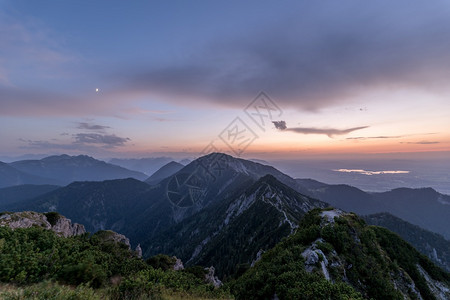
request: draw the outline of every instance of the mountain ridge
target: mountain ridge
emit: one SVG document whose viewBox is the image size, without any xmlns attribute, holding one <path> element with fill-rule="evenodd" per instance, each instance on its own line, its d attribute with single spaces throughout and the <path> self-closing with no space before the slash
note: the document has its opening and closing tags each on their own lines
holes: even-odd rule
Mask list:
<svg viewBox="0 0 450 300">
<path fill-rule="evenodd" d="M 273 246 L 284 237 L 292 233 L 301 217 L 312 208 L 329 206 L 327 204 L 315 199 L 302 195 L 279 181 L 271 175 L 265 175 L 235 195 L 209 207 L 180 222 L 154 238 L 142 243 L 147 256 L 154 255 L 161 252 L 180 257 L 188 266 L 194 264 L 213 265 L 217 267 L 219 275 L 229 276 L 237 271 L 236 266 L 240 264 L 249 264 L 257 257 L 257 253 Z M 222 260 L 226 260 L 228 265 L 223 265 Z"/>
<path fill-rule="evenodd" d="M 59 185 L 66 185 L 76 181 L 97 181 L 126 178 L 131 177 L 139 180 L 143 180 L 148 177 L 142 173 L 126 169 L 119 166 L 113 165 L 86 155 L 71 156 L 64 154 L 51 156 L 38 160 L 25 160 L 13 162 L 8 165 L 22 172 L 36 176 L 48 178 L 59 183 Z"/>
</svg>

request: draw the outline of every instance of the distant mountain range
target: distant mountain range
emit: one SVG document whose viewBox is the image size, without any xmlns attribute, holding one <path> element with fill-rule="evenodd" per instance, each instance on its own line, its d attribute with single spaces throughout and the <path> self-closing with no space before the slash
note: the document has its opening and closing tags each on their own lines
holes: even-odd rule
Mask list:
<svg viewBox="0 0 450 300">
<path fill-rule="evenodd" d="M 251 264 L 262 253 L 290 234 L 302 216 L 311 208 L 331 205 L 338 208 L 364 215 L 383 212 L 388 212 L 406 221 L 450 238 L 450 198 L 431 189 L 399 189 L 383 193 L 368 193 L 347 185 L 330 185 L 310 179 L 294 179 L 270 166 L 247 160 L 236 158 L 220 153 L 214 153 L 202 157 L 183 167 L 176 163 L 167 164 L 151 177 L 138 173 L 139 180 L 132 178 L 85 182 L 86 178 L 109 176 L 114 177 L 125 176 L 134 172 L 84 156 L 71 157 L 67 156 L 50 157 L 39 161 L 25 161 L 6 165 L 6 169 L 15 168 L 44 175 L 59 174 L 54 179 L 81 180 L 56 189 L 52 187 L 42 188 L 19 187 L 15 190 L 0 190 L 0 196 L 7 195 L 0 199 L 0 209 L 14 211 L 31 210 L 43 212 L 56 211 L 85 226 L 88 231 L 111 229 L 129 237 L 133 245 L 141 243 L 145 255 L 161 252 L 182 257 L 188 265 L 199 263 L 207 265 L 213 264 L 220 267 L 218 274 L 230 276 L 239 271 L 237 265 Z M 433 237 L 411 227 L 408 231 L 420 234 L 437 253 L 437 257 L 442 260 L 441 266 L 445 267 L 448 262 L 447 254 Z M 419 250 L 433 258 L 434 253 L 423 245 L 411 241 Z M 397 230 L 393 227 L 401 227 L 401 220 L 389 221 L 395 224 L 391 229 L 407 239 L 406 231 Z M 156 180 L 150 184 L 140 181 L 152 178 Z M 229 262 L 225 263 L 224 256 Z"/>
<path fill-rule="evenodd" d="M 0 189 L 0 211 L 6 210 L 12 206 L 17 206 L 21 202 L 32 199 L 60 188 L 60 186 L 50 185 L 20 185 L 16 186 L 13 186 Z"/>
<path fill-rule="evenodd" d="M 163 166 L 175 160 L 170 157 L 155 157 L 153 158 L 126 159 L 112 158 L 114 159 L 109 160 L 109 163 L 120 166 L 127 169 L 141 172 L 148 175 L 152 175 L 154 173 Z M 185 165 L 187 161 L 183 161 L 182 164 Z"/>
<path fill-rule="evenodd" d="M 148 176 L 142 173 L 130 170 L 83 155 L 78 156 L 60 155 L 58 156 L 51 156 L 38 160 L 25 160 L 13 162 L 8 164 L 0 163 L 0 188 L 10 186 L 24 184 L 42 184 L 65 185 L 75 181 L 100 181 L 113 179 L 132 178 L 140 180 L 145 180 Z"/>
<path fill-rule="evenodd" d="M 297 179 L 297 183 L 302 187 L 302 191 L 307 195 L 317 198 L 328 203 L 333 206 L 347 211 L 351 211 L 363 215 L 384 212 L 388 212 L 404 220 L 428 230 L 441 234 L 446 238 L 450 240 L 450 196 L 441 194 L 430 188 L 411 189 L 409 188 L 401 188 L 381 193 L 369 193 L 348 185 L 330 185 L 311 180 Z"/>
<path fill-rule="evenodd" d="M 49 178 L 45 178 L 23 172 L 13 167 L 6 163 L 0 162 L 0 188 L 19 185 L 26 184 L 59 184 L 59 181 L 54 179 Z"/>
</svg>

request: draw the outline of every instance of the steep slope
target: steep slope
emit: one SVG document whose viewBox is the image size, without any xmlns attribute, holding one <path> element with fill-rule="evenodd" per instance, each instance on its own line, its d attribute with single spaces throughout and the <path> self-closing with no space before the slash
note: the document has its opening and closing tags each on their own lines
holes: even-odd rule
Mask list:
<svg viewBox="0 0 450 300">
<path fill-rule="evenodd" d="M 0 188 L 25 184 L 57 184 L 58 180 L 51 179 L 26 173 L 19 170 L 5 163 L 0 162 Z"/>
<path fill-rule="evenodd" d="M 440 235 L 423 229 L 400 219 L 388 213 L 379 213 L 362 217 L 369 224 L 384 227 L 399 235 L 417 249 L 421 253 L 428 256 L 433 262 L 448 272 L 450 272 L 450 241 L 446 240 Z"/>
<path fill-rule="evenodd" d="M 3 211 L 5 207 L 12 205 L 16 205 L 21 202 L 30 199 L 34 198 L 47 193 L 55 190 L 59 188 L 59 186 L 51 185 L 31 185 L 21 185 L 9 187 L 4 188 L 0 189 L 0 211 Z"/>
<path fill-rule="evenodd" d="M 145 182 L 151 185 L 153 185 L 157 184 L 166 178 L 173 175 L 179 171 L 185 166 L 180 163 L 178 163 L 174 161 L 171 161 L 160 168 L 147 179 L 146 178 Z"/>
<path fill-rule="evenodd" d="M 448 299 L 450 295 L 450 275 L 437 267 L 397 235 L 384 228 L 366 225 L 364 221 L 355 215 L 337 210 L 324 210 L 314 209 L 303 218 L 297 231 L 272 249 L 263 254 L 261 259 L 233 284 L 233 293 L 240 299 L 340 299 L 344 298 L 403 299 Z"/>
<path fill-rule="evenodd" d="M 75 181 L 99 181 L 115 179 L 130 178 L 134 178 L 140 180 L 144 180 L 148 177 L 144 174 L 139 172 L 133 171 L 95 159 L 91 157 L 83 155 L 75 156 L 62 155 L 58 156 L 52 156 L 39 160 L 27 160 L 14 162 L 9 165 L 23 172 L 37 176 L 45 177 L 55 180 L 61 184 L 59 185 L 66 185 Z"/>
<path fill-rule="evenodd" d="M 143 243 L 144 252 L 148 256 L 159 253 L 167 253 L 178 256 L 188 265 L 215 265 L 218 276 L 230 275 L 236 272 L 238 265 L 243 264 L 250 264 L 261 252 L 271 248 L 284 237 L 289 235 L 296 227 L 299 220 L 309 210 L 316 207 L 326 207 L 325 203 L 302 195 L 280 182 L 271 175 L 266 175 L 243 191 L 186 219 L 158 236 Z"/>
</svg>

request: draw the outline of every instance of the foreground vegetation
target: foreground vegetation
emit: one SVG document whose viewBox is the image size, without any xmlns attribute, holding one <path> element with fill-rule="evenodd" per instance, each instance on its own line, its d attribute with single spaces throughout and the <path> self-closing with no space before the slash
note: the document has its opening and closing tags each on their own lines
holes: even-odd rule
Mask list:
<svg viewBox="0 0 450 300">
<path fill-rule="evenodd" d="M 179 271 L 172 270 L 171 258 L 162 255 L 157 260 L 151 259 L 146 262 L 138 257 L 123 244 L 102 239 L 103 233 L 65 238 L 59 237 L 53 232 L 36 227 L 12 230 L 6 227 L 0 227 L 0 281 L 7 284 L 0 290 L 7 290 L 0 294 L 2 299 L 168 299 L 180 297 L 186 298 L 229 298 L 226 288 L 215 288 L 212 284 L 205 283 L 202 268 L 190 268 Z"/>
</svg>

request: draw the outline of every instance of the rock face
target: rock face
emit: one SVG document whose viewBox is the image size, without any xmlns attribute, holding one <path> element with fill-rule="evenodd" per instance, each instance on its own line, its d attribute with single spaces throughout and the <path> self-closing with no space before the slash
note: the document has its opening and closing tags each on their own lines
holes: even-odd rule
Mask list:
<svg viewBox="0 0 450 300">
<path fill-rule="evenodd" d="M 142 249 L 140 245 L 141 244 L 138 244 L 135 249 L 136 256 L 139 258 L 142 258 Z"/>
<path fill-rule="evenodd" d="M 175 259 L 175 263 L 173 267 L 173 270 L 179 271 L 177 270 L 183 270 L 184 268 L 184 264 L 183 266 L 182 260 L 174 256 L 172 257 Z"/>
<path fill-rule="evenodd" d="M 320 248 L 318 249 L 317 243 L 322 243 L 323 241 L 322 239 L 318 239 L 309 247 L 302 253 L 302 255 L 305 261 L 304 265 L 306 271 L 311 273 L 319 263 L 320 264 L 322 272 L 326 280 L 330 281 L 330 276 L 328 271 L 328 267 L 329 263 L 327 257 Z M 333 254 L 335 253 L 330 253 Z"/>
<path fill-rule="evenodd" d="M 86 233 L 84 226 L 80 224 L 76 223 L 72 224 L 70 219 L 64 218 L 59 218 L 54 226 L 52 226 L 52 230 L 58 233 L 60 233 L 65 237 L 80 235 Z"/>
<path fill-rule="evenodd" d="M 79 235 L 86 233 L 84 226 L 80 224 L 76 223 L 72 224 L 71 220 L 66 218 L 63 216 L 56 213 L 50 213 L 46 214 L 29 211 L 23 211 L 25 212 L 7 213 L 2 213 L 0 216 L 0 226 L 7 226 L 12 229 L 21 228 L 29 228 L 35 226 L 45 228 L 45 229 L 54 231 L 57 234 L 61 236 L 67 237 Z"/>
<path fill-rule="evenodd" d="M 205 276 L 205 282 L 212 284 L 214 287 L 218 287 L 222 286 L 222 283 L 215 274 L 215 268 L 212 266 L 208 268 L 205 268 L 205 272 L 206 270 L 207 272 Z"/>
</svg>

